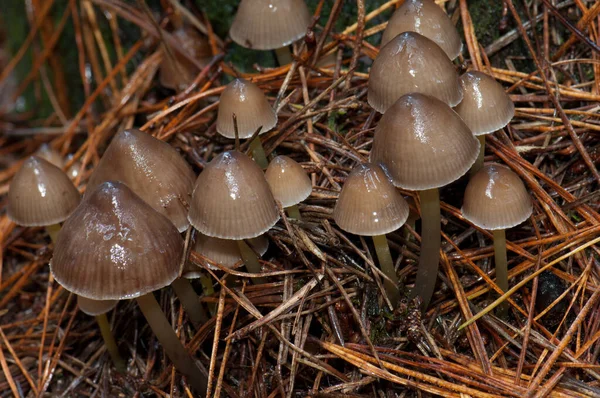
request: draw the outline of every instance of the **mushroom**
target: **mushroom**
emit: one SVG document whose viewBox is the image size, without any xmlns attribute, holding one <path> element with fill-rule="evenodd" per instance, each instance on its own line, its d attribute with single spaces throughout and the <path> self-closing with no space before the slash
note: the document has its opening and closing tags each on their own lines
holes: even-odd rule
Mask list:
<svg viewBox="0 0 600 398">
<path fill-rule="evenodd" d="M 441 238 L 439 194 L 438 189 L 456 180 L 466 173 L 475 161 L 479 150 L 479 143 L 462 119 L 445 103 L 433 97 L 422 94 L 413 93 L 402 97 L 386 111 L 376 128 L 370 158 L 372 162 L 380 162 L 386 169 L 394 186 L 419 192 L 422 219 L 421 250 L 416 282 L 412 295 L 421 297 L 424 309 L 428 305 L 434 290 L 439 262 Z"/>
<path fill-rule="evenodd" d="M 286 156 L 277 156 L 270 163 L 265 173 L 265 177 L 270 186 L 272 192 L 275 199 L 281 202 L 283 207 L 287 210 L 289 217 L 300 220 L 301 216 L 297 205 L 310 196 L 312 189 L 312 182 L 300 164 Z"/>
<path fill-rule="evenodd" d="M 276 202 L 260 167 L 244 154 L 237 151 L 226 151 L 216 157 L 205 166 L 204 170 L 199 176 L 195 184 L 188 218 L 192 226 L 202 234 L 223 239 L 236 240 L 241 254 L 249 271 L 253 273 L 261 273 L 261 268 L 257 256 L 242 240 L 254 238 L 263 234 L 271 228 L 279 219 L 279 214 Z"/>
<path fill-rule="evenodd" d="M 491 230 L 493 235 L 497 286 L 504 292 L 508 291 L 508 276 L 505 229 L 517 226 L 529 218 L 532 213 L 532 202 L 525 186 L 517 174 L 505 166 L 493 163 L 485 165 L 481 170 L 472 176 L 466 188 L 464 196 L 464 202 L 461 210 L 464 218 L 480 229 Z M 506 312 L 506 306 L 502 312 Z"/>
<path fill-rule="evenodd" d="M 404 32 L 412 31 L 426 37 L 434 42 L 446 53 L 450 60 L 454 60 L 460 53 L 462 49 L 462 42 L 457 30 L 448 16 L 441 7 L 436 4 L 433 0 L 406 0 L 394 13 L 389 20 L 382 37 L 381 46 L 382 48 L 395 37 Z"/>
<path fill-rule="evenodd" d="M 61 169 L 64 167 L 64 162 L 63 158 L 59 152 L 46 143 L 44 143 L 37 150 L 34 155 L 47 161 Z"/>
<path fill-rule="evenodd" d="M 232 40 L 243 47 L 260 50 L 275 50 L 279 64 L 284 65 L 291 63 L 292 59 L 288 46 L 305 36 L 312 19 L 311 15 L 304 0 L 242 0 L 239 6 L 229 32 Z"/>
<path fill-rule="evenodd" d="M 407 220 L 409 213 L 409 206 L 399 191 L 393 186 L 388 177 L 379 165 L 367 163 L 355 167 L 346 179 L 333 211 L 333 217 L 338 226 L 347 232 L 363 236 L 371 236 L 373 241 L 381 269 L 386 277 L 384 285 L 393 308 L 397 306 L 399 299 L 398 280 L 386 238 L 386 234 L 394 231 L 402 226 Z"/>
<path fill-rule="evenodd" d="M 262 135 L 269 131 L 277 124 L 277 116 L 261 89 L 252 82 L 238 78 L 229 83 L 221 94 L 216 125 L 217 132 L 228 139 L 235 139 L 236 127 L 234 123 L 234 114 L 237 125 L 237 132 L 240 139 L 251 138 L 258 129 Z M 258 135 L 251 143 L 252 156 L 263 169 L 267 168 L 268 162 L 260 139 Z"/>
<path fill-rule="evenodd" d="M 507 125 L 513 117 L 515 112 L 514 104 L 501 85 L 493 78 L 481 72 L 475 71 L 470 71 L 463 74 L 460 78 L 460 83 L 464 96 L 462 102 L 455 107 L 455 111 L 459 114 L 473 133 L 479 139 L 481 146 L 478 158 L 471 170 L 471 175 L 475 174 L 483 167 L 485 147 L 485 135 L 489 134 L 501 129 Z"/>
<path fill-rule="evenodd" d="M 36 226 L 45 226 L 47 231 L 53 242 L 55 242 L 62 222 L 73 212 L 79 203 L 81 195 L 66 174 L 59 168 L 47 161 L 37 156 L 30 156 L 14 176 L 9 188 L 7 212 L 9 218 L 18 225 L 29 227 Z"/>
<path fill-rule="evenodd" d="M 169 285 L 179 276 L 184 245 L 182 237 L 168 218 L 157 212 L 124 184 L 120 182 L 109 181 L 101 184 L 87 194 L 85 199 L 65 222 L 57 241 L 50 267 L 55 279 L 67 290 L 91 300 L 112 300 L 135 299 L 153 331 L 178 370 L 188 377 L 188 382 L 200 392 L 206 391 L 206 379 L 192 358 L 183 346 L 163 313 L 152 292 Z"/>
<path fill-rule="evenodd" d="M 405 32 L 395 37 L 380 50 L 371 67 L 368 85 L 368 102 L 376 111 L 383 113 L 403 95 L 411 93 L 421 93 L 436 97 L 450 106 L 456 106 L 462 99 L 462 92 L 460 87 L 458 75 L 452 63 L 446 54 L 439 46 L 429 39 L 415 32 Z"/>
</svg>

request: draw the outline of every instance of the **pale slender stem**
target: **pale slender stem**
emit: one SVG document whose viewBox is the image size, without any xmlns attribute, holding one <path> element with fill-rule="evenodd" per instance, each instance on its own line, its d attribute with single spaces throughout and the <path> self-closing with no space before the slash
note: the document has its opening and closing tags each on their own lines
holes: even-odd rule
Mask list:
<svg viewBox="0 0 600 398">
<path fill-rule="evenodd" d="M 283 66 L 292 63 L 293 59 L 293 58 L 290 51 L 288 46 L 287 46 L 275 49 L 275 51 L 279 66 Z"/>
<path fill-rule="evenodd" d="M 207 388 L 207 379 L 198 366 L 182 344 L 161 309 L 153 294 L 153 292 L 136 298 L 138 304 L 148 323 L 168 356 L 171 360 L 178 371 L 187 377 L 187 382 L 200 394 L 204 395 Z"/>
<path fill-rule="evenodd" d="M 299 211 L 298 205 L 292 205 L 294 206 L 287 207 L 285 210 L 287 211 L 289 218 L 292 218 L 297 220 L 301 220 L 301 215 Z"/>
<path fill-rule="evenodd" d="M 95 317 L 106 347 L 117 370 L 122 373 L 126 372 L 126 367 L 125 363 L 120 354 L 115 340 L 110 327 L 106 314 L 102 314 Z"/>
<path fill-rule="evenodd" d="M 502 229 L 493 231 L 494 247 L 496 282 L 498 286 L 503 292 L 507 292 L 509 287 L 508 282 L 507 256 L 506 247 L 506 238 L 504 229 Z M 497 314 L 498 316 L 503 317 L 507 315 L 509 307 L 507 301 L 498 307 Z"/>
<path fill-rule="evenodd" d="M 184 278 L 177 278 L 171 285 L 193 324 L 198 325 L 204 323 L 209 319 L 203 308 L 196 293 L 188 280 Z"/>
<path fill-rule="evenodd" d="M 240 253 L 245 263 L 247 270 L 251 273 L 260 274 L 262 270 L 258 258 L 252 249 L 242 240 L 238 240 L 237 242 Z M 251 278 L 253 283 L 260 284 L 267 282 L 264 278 Z"/>
<path fill-rule="evenodd" d="M 200 280 L 203 290 L 205 296 L 212 296 L 214 293 L 214 288 L 212 283 L 212 279 L 203 272 L 202 272 L 200 276 Z M 213 315 L 216 313 L 216 307 L 215 303 L 209 303 L 211 302 L 207 303 L 207 304 L 210 314 Z"/>
<path fill-rule="evenodd" d="M 251 143 L 249 147 L 251 153 L 253 158 L 258 165 L 264 170 L 268 167 L 268 161 L 261 142 L 260 138 L 256 137 Z"/>
<path fill-rule="evenodd" d="M 404 237 L 407 242 L 411 238 L 411 234 L 408 228 L 405 227 L 410 227 L 414 232 L 416 222 L 420 217 L 419 215 L 410 211 L 408 218 L 404 225 Z"/>
<path fill-rule="evenodd" d="M 471 168 L 469 174 L 471 178 L 474 174 L 475 174 L 480 170 L 481 170 L 484 164 L 485 146 L 485 135 L 480 135 L 475 137 L 480 141 L 480 150 L 477 158 L 475 162 Z"/>
<path fill-rule="evenodd" d="M 400 298 L 398 286 L 399 282 L 397 276 L 387 240 L 386 235 L 374 235 L 372 238 L 381 270 L 390 280 L 384 278 L 384 286 L 388 297 L 394 309 L 398 304 Z"/>
<path fill-rule="evenodd" d="M 415 286 L 411 295 L 413 297 L 419 296 L 422 301 L 422 310 L 426 309 L 432 297 L 436 283 L 439 264 L 441 240 L 441 220 L 438 188 L 420 191 L 422 228 L 421 235 L 421 250 Z"/>
<path fill-rule="evenodd" d="M 51 241 L 55 244 L 57 240 L 58 234 L 61 228 L 61 224 L 54 224 L 45 227 L 47 232 L 51 239 Z"/>
</svg>

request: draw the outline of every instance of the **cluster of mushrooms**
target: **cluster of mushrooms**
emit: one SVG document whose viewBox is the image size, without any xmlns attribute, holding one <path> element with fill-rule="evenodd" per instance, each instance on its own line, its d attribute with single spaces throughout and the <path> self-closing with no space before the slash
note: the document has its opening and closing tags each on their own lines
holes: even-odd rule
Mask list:
<svg viewBox="0 0 600 398">
<path fill-rule="evenodd" d="M 20 226 L 45 226 L 55 245 L 50 267 L 53 278 L 67 290 L 77 295 L 80 310 L 96 317 L 108 350 L 119 370 L 125 369 L 105 315 L 121 300 L 134 299 L 177 369 L 188 377 L 188 382 L 199 391 L 206 390 L 206 376 L 181 344 L 152 293 L 171 284 L 193 323 L 201 323 L 208 318 L 187 278 L 200 277 L 206 293 L 212 293 L 212 283 L 202 270 L 186 261 L 183 232 L 195 229 L 194 249 L 207 259 L 206 267 L 217 270 L 243 262 L 255 281 L 261 281 L 260 257 L 268 248 L 268 239 L 263 235 L 278 222 L 284 210 L 291 219 L 302 220 L 297 204 L 310 196 L 313 185 L 301 165 L 287 156 L 277 156 L 268 162 L 259 136 L 277 126 L 277 116 L 261 89 L 250 81 L 235 79 L 221 93 L 215 129 L 224 137 L 237 140 L 248 139 L 253 159 L 236 149 L 221 153 L 205 166 L 199 177 L 172 146 L 140 130 L 124 130 L 115 136 L 88 180 L 83 198 L 59 162 L 48 148 L 26 160 L 11 182 L 7 215 Z M 418 193 L 421 222 L 421 255 L 412 296 L 420 297 L 425 309 L 433 295 L 440 258 L 441 228 L 438 190 L 471 171 L 462 209 L 464 218 L 480 229 L 493 231 L 497 285 L 505 292 L 508 288 L 505 230 L 525 221 L 532 213 L 531 200 L 521 179 L 507 167 L 493 162 L 483 166 L 484 136 L 504 127 L 514 115 L 514 105 L 494 78 L 480 72 L 468 72 L 459 77 L 452 61 L 461 52 L 461 39 L 446 13 L 431 0 L 406 0 L 392 16 L 383 35 L 382 47 L 371 68 L 367 100 L 373 109 L 383 114 L 375 130 L 369 162 L 357 166 L 346 179 L 332 214 L 338 227 L 354 235 L 372 236 L 389 305 L 394 309 L 402 295 L 386 236 L 406 223 L 410 209 L 400 189 Z M 262 50 L 276 49 L 281 63 L 290 61 L 288 45 L 304 36 L 312 17 L 302 0 L 242 0 L 230 34 L 239 45 Z"/>
</svg>

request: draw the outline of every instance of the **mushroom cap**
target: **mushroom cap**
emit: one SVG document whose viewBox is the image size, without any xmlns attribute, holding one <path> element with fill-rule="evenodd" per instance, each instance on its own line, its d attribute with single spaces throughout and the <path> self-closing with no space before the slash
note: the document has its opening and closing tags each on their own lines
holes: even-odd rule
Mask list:
<svg viewBox="0 0 600 398">
<path fill-rule="evenodd" d="M 116 307 L 118 300 L 94 300 L 86 298 L 81 296 L 77 296 L 77 301 L 79 309 L 86 314 L 90 316 L 96 316 L 104 314 Z"/>
<path fill-rule="evenodd" d="M 251 138 L 258 128 L 262 127 L 259 134 L 263 134 L 271 130 L 277 124 L 277 116 L 268 101 L 262 90 L 252 82 L 238 78 L 229 83 L 221 94 L 218 109 L 218 113 L 216 125 L 217 132 L 227 138 L 231 139 L 235 138 L 235 132 L 233 120 L 234 112 L 237 120 L 239 139 Z"/>
<path fill-rule="evenodd" d="M 353 169 L 347 178 L 340 193 L 333 212 L 334 219 L 340 228 L 351 233 L 364 236 L 372 236 L 385 234 L 396 230 L 406 222 L 409 214 L 409 208 L 408 204 L 401 194 L 392 184 L 382 168 L 377 164 L 366 163 L 358 166 Z"/>
<path fill-rule="evenodd" d="M 482 229 L 493 230 L 511 228 L 525 221 L 532 213 L 532 204 L 531 199 L 524 184 L 517 174 L 507 167 L 499 164 L 486 164 L 481 170 L 471 177 L 465 191 L 462 209 L 463 216 L 474 225 Z"/>
<path fill-rule="evenodd" d="M 239 251 L 238 245 L 236 240 L 230 240 L 211 237 L 202 234 L 198 234 L 195 243 L 194 250 L 216 263 L 231 268 L 237 263 L 243 260 Z M 269 240 L 263 234 L 247 241 L 250 247 L 257 252 L 259 256 L 263 256 L 269 248 Z M 219 269 L 207 263 L 207 267 L 217 270 Z"/>
<path fill-rule="evenodd" d="M 66 289 L 78 295 L 95 300 L 111 300 L 130 299 L 138 297 L 168 285 L 179 276 L 184 244 L 181 235 L 167 218 L 153 209 L 122 182 L 109 181 L 101 184 L 92 191 L 65 222 L 56 242 L 50 268 L 56 280 Z"/>
<path fill-rule="evenodd" d="M 248 239 L 261 235 L 271 228 L 279 219 L 278 208 L 272 193 L 262 171 L 259 166 L 243 153 L 236 151 L 226 151 L 213 159 L 199 176 L 196 182 L 192 196 L 192 200 L 188 217 L 191 224 L 202 234 L 223 239 Z"/>
<path fill-rule="evenodd" d="M 462 102 L 455 107 L 455 110 L 470 128 L 474 135 L 482 135 L 491 133 L 506 126 L 514 116 L 515 110 L 514 104 L 501 85 L 493 78 L 481 72 L 475 71 L 470 71 L 463 74 L 460 78 L 460 82 L 464 96 Z"/>
<path fill-rule="evenodd" d="M 437 98 L 451 106 L 457 105 L 462 99 L 463 95 L 460 87 L 458 74 L 449 58 L 439 46 L 427 38 L 415 32 L 404 32 L 394 38 L 380 50 L 372 65 L 369 77 L 368 90 L 368 102 L 376 111 L 383 113 L 403 95 L 411 93 L 421 93 L 433 96 Z"/>
<path fill-rule="evenodd" d="M 382 37 L 381 48 L 395 37 L 404 32 L 410 31 L 418 33 L 426 37 L 436 43 L 447 55 L 452 61 L 460 54 L 462 47 L 461 39 L 456 28 L 444 10 L 432 0 L 406 0 L 394 13 L 389 20 Z"/>
<path fill-rule="evenodd" d="M 7 213 L 9 218 L 18 225 L 25 226 L 47 226 L 62 222 L 74 211 L 81 199 L 81 195 L 67 175 L 59 168 L 47 161 L 36 156 L 30 156 L 14 176 L 9 187 Z"/>
<path fill-rule="evenodd" d="M 402 97 L 386 111 L 376 128 L 370 158 L 372 162 L 383 163 L 395 186 L 411 190 L 423 190 L 442 187 L 456 180 L 466 173 L 474 163 L 478 155 L 480 144 L 460 117 L 447 105 L 434 97 L 413 93 Z"/>
<path fill-rule="evenodd" d="M 63 169 L 65 162 L 63 158 L 59 152 L 46 143 L 44 143 L 37 150 L 34 155 L 45 160 L 49 162 L 57 167 Z"/>
<path fill-rule="evenodd" d="M 185 231 L 189 225 L 187 218 L 187 208 L 190 201 L 195 175 L 188 163 L 183 159 L 175 149 L 168 144 L 136 129 L 120 131 L 113 139 L 90 177 L 84 198 L 99 185 L 106 181 L 121 181 L 156 210 L 170 219 L 180 232 Z"/>
<path fill-rule="evenodd" d="M 286 46 L 304 37 L 312 18 L 304 0 L 242 0 L 230 29 L 229 33 L 234 42 L 244 47 L 259 50 L 271 50 Z"/>
<path fill-rule="evenodd" d="M 276 156 L 270 163 L 266 170 L 265 175 L 267 181 L 276 200 L 280 201 L 284 207 L 289 207 L 297 204 L 305 200 L 312 193 L 312 182 L 300 164 L 286 156 Z"/>
</svg>

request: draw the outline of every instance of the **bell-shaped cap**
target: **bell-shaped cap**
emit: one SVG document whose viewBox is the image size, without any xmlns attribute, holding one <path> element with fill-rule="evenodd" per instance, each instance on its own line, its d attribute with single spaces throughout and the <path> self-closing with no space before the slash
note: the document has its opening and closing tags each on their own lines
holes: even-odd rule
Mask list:
<svg viewBox="0 0 600 398">
<path fill-rule="evenodd" d="M 188 218 L 193 227 L 203 234 L 224 239 L 249 239 L 261 235 L 271 228 L 279 220 L 279 214 L 276 202 L 262 171 L 259 166 L 243 153 L 236 151 L 228 151 L 219 155 L 211 161 L 197 179 L 194 189 Z"/>
<path fill-rule="evenodd" d="M 73 212 L 79 203 L 81 195 L 67 175 L 59 168 L 39 157 L 33 156 L 28 158 L 14 176 L 9 188 L 7 212 L 9 218 L 18 225 L 25 226 L 47 226 L 62 222 Z"/>
<path fill-rule="evenodd" d="M 385 30 L 382 37 L 381 48 L 399 34 L 410 31 L 418 33 L 426 37 L 436 43 L 446 54 L 451 60 L 455 59 L 460 53 L 462 48 L 462 42 L 457 30 L 447 14 L 432 0 L 406 0 L 394 13 L 391 17 Z"/>
<path fill-rule="evenodd" d="M 168 144 L 136 129 L 122 131 L 114 137 L 91 176 L 88 183 L 85 197 L 104 181 L 121 181 L 157 211 L 168 217 L 181 233 L 189 226 L 187 219 L 187 209 L 190 202 L 195 176 L 190 166 L 178 153 L 175 149 Z"/>
<path fill-rule="evenodd" d="M 63 158 L 58 151 L 53 148 L 48 144 L 44 143 L 37 150 L 34 155 L 47 161 L 59 168 L 63 168 L 65 163 Z"/>
<path fill-rule="evenodd" d="M 464 97 L 461 103 L 456 106 L 455 110 L 470 128 L 474 135 L 482 135 L 491 133 L 504 127 L 508 124 L 513 117 L 515 112 L 514 104 L 503 88 L 496 80 L 482 72 L 475 71 L 471 71 L 464 74 L 460 77 L 460 81 Z"/>
<path fill-rule="evenodd" d="M 403 95 L 411 93 L 420 93 L 434 96 L 452 107 L 458 104 L 462 99 L 463 95 L 460 87 L 458 74 L 449 58 L 439 46 L 427 38 L 415 32 L 406 32 L 397 36 L 382 48 L 374 61 L 369 75 L 368 92 L 368 102 L 376 111 L 383 113 Z"/>
<path fill-rule="evenodd" d="M 507 167 L 499 164 L 487 164 L 481 170 L 471 177 L 465 191 L 462 212 L 466 219 L 479 228 L 490 230 L 504 229 L 514 227 L 529 218 L 532 213 L 532 202 L 525 186 L 519 176 Z"/>
<path fill-rule="evenodd" d="M 460 117 L 447 105 L 436 98 L 421 94 L 410 94 L 402 97 L 386 111 L 376 128 L 370 158 L 372 162 L 383 163 L 395 186 L 410 190 L 423 190 L 442 187 L 456 180 L 466 173 L 474 163 L 478 155 L 480 144 Z"/>
<path fill-rule="evenodd" d="M 304 0 L 242 0 L 239 6 L 229 33 L 234 42 L 244 47 L 259 50 L 272 50 L 286 46 L 304 37 L 311 22 L 311 15 Z"/>
<path fill-rule="evenodd" d="M 181 258 L 183 254 L 183 240 L 179 232 L 167 218 L 154 210 L 123 183 L 111 181 L 101 184 L 92 191 L 65 222 L 58 236 L 50 266 L 52 272 L 55 278 L 65 289 L 83 297 L 95 300 L 115 300 L 135 298 L 169 285 L 179 275 Z"/>
<path fill-rule="evenodd" d="M 299 203 L 306 199 L 312 193 L 312 182 L 300 164 L 286 156 L 276 156 L 270 163 L 265 173 L 266 179 L 276 200 L 280 201 L 284 207 L 290 207 Z"/>
<path fill-rule="evenodd" d="M 237 241 L 210 237 L 199 233 L 195 242 L 194 250 L 201 254 L 215 263 L 231 268 L 237 263 L 243 260 L 238 247 Z M 257 237 L 247 240 L 247 244 L 260 256 L 264 255 L 268 249 L 269 245 L 269 240 L 263 234 Z M 218 268 L 207 262 L 209 268 L 217 270 Z"/>
<path fill-rule="evenodd" d="M 409 213 L 409 208 L 408 204 L 399 191 L 393 186 L 388 177 L 379 165 L 368 163 L 355 167 L 346 179 L 335 206 L 333 213 L 334 220 L 343 231 L 364 236 L 371 236 L 387 234 L 401 227 L 407 220 Z"/>
<path fill-rule="evenodd" d="M 118 300 L 94 300 L 86 298 L 81 296 L 77 296 L 77 301 L 79 309 L 86 314 L 90 316 L 96 316 L 104 314 L 116 307 Z"/>
<path fill-rule="evenodd" d="M 235 139 L 235 132 L 233 120 L 233 114 L 237 115 L 236 116 L 239 138 L 243 139 L 252 137 L 258 128 L 262 127 L 259 134 L 263 134 L 271 130 L 277 124 L 277 117 L 274 111 L 262 90 L 252 82 L 242 79 L 235 79 L 227 85 L 220 97 L 216 127 L 217 131 L 226 138 Z"/>
</svg>

